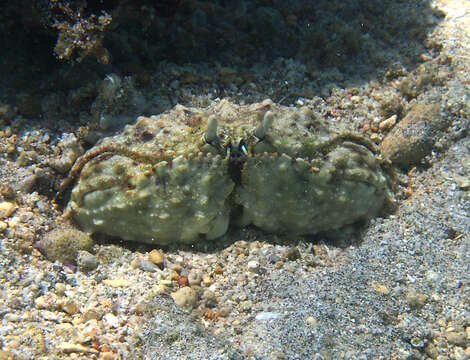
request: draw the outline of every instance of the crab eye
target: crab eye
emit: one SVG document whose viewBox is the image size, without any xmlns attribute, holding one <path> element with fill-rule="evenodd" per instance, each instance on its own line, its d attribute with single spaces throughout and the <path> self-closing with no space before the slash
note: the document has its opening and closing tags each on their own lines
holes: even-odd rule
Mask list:
<svg viewBox="0 0 470 360">
<path fill-rule="evenodd" d="M 255 131 L 254 135 L 261 141 L 263 140 L 268 132 L 272 126 L 274 120 L 274 116 L 272 112 L 271 111 L 267 111 L 264 116 L 262 121 L 259 125 Z"/>
</svg>

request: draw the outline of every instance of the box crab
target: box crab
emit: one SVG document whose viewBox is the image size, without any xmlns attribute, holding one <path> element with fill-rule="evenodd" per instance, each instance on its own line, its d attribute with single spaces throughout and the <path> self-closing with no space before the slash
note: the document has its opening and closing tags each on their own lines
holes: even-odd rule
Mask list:
<svg viewBox="0 0 470 360">
<path fill-rule="evenodd" d="M 173 242 L 195 242 L 202 236 L 212 240 L 225 234 L 230 224 L 245 225 L 252 224 L 268 232 L 277 233 L 310 234 L 333 229 L 375 216 L 393 199 L 390 187 L 390 179 L 383 160 L 372 143 L 360 135 L 334 131 L 309 107 L 291 108 L 273 104 L 270 100 L 250 105 L 236 105 L 224 100 L 203 109 L 177 106 L 172 110 L 157 116 L 139 117 L 135 125 L 127 126 L 121 134 L 104 139 L 78 159 L 64 183 L 65 188 L 77 177 L 66 211 L 81 228 L 89 233 L 102 233 L 128 240 L 154 244 L 167 244 Z"/>
</svg>

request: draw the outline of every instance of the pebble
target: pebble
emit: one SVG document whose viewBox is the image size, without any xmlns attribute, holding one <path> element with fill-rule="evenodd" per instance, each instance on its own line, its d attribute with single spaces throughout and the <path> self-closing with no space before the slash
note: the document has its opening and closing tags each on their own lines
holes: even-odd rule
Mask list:
<svg viewBox="0 0 470 360">
<path fill-rule="evenodd" d="M 249 300 L 245 300 L 240 303 L 240 310 L 243 312 L 251 312 L 252 308 L 252 302 Z"/>
<path fill-rule="evenodd" d="M 274 320 L 280 318 L 281 315 L 279 313 L 271 312 L 259 312 L 255 317 L 256 320 L 261 321 L 270 320 Z"/>
<path fill-rule="evenodd" d="M 281 259 L 281 257 L 276 254 L 272 254 L 268 256 L 268 261 L 272 264 L 274 264 L 280 261 Z"/>
<path fill-rule="evenodd" d="M 462 176 L 454 173 L 453 178 L 458 187 L 462 190 L 466 190 L 470 189 L 470 178 L 467 176 Z"/>
<path fill-rule="evenodd" d="M 441 116 L 439 103 L 428 104 L 422 103 L 416 103 L 402 120 L 389 132 L 380 145 L 382 154 L 389 158 L 395 165 L 408 166 L 418 162 L 431 151 L 435 143 L 448 124 Z"/>
<path fill-rule="evenodd" d="M 397 119 L 397 115 L 392 115 L 392 116 L 384 120 L 379 123 L 379 130 L 381 131 L 385 131 L 391 129 L 396 123 Z"/>
<path fill-rule="evenodd" d="M 131 282 L 125 279 L 121 278 L 116 278 L 118 279 L 107 279 L 103 280 L 103 283 L 114 288 L 125 287 L 127 287 L 131 285 Z"/>
<path fill-rule="evenodd" d="M 410 308 L 415 309 L 420 309 L 426 305 L 428 297 L 424 294 L 420 294 L 414 291 L 411 291 L 407 293 L 406 298 L 407 301 Z"/>
<path fill-rule="evenodd" d="M 286 258 L 291 261 L 294 261 L 301 258 L 300 250 L 296 247 L 292 247 L 288 249 L 285 254 L 285 258 Z"/>
<path fill-rule="evenodd" d="M 195 285 L 200 285 L 200 284 L 202 280 L 202 275 L 200 271 L 196 270 L 193 270 L 189 272 L 188 277 L 188 281 L 190 286 Z"/>
<path fill-rule="evenodd" d="M 110 351 L 105 351 L 107 352 L 101 352 L 100 355 L 99 359 L 102 360 L 117 360 L 121 358 L 120 356 Z"/>
<path fill-rule="evenodd" d="M 439 355 L 439 352 L 437 348 L 432 342 L 428 342 L 424 349 L 425 353 L 431 358 L 434 359 Z"/>
<path fill-rule="evenodd" d="M 372 286 L 374 289 L 374 290 L 383 295 L 389 295 L 390 293 L 390 291 L 387 286 L 373 282 L 372 285 Z"/>
<path fill-rule="evenodd" d="M 440 279 L 440 275 L 436 272 L 432 270 L 430 270 L 426 272 L 425 278 L 426 282 L 430 285 L 435 286 Z"/>
<path fill-rule="evenodd" d="M 95 270 L 99 265 L 99 261 L 98 257 L 92 254 L 87 251 L 80 250 L 79 252 L 78 250 L 77 261 L 78 269 L 82 272 L 86 273 Z"/>
<path fill-rule="evenodd" d="M 153 263 L 158 266 L 163 265 L 164 259 L 163 253 L 160 251 L 156 249 L 153 249 L 155 250 L 150 251 L 148 255 L 149 260 Z"/>
<path fill-rule="evenodd" d="M 64 343 L 58 345 L 59 350 L 63 352 L 68 354 L 73 353 L 95 354 L 96 354 L 100 353 L 95 349 L 78 344 L 68 342 L 64 342 Z"/>
<path fill-rule="evenodd" d="M 158 270 L 160 270 L 158 266 L 153 262 L 149 260 L 148 260 L 143 259 L 138 262 L 138 268 L 143 271 L 150 272 L 155 272 Z"/>
<path fill-rule="evenodd" d="M 455 360 L 468 360 L 470 357 L 470 355 L 466 353 L 466 352 L 463 348 L 459 347 L 456 347 L 454 350 L 454 356 Z"/>
<path fill-rule="evenodd" d="M 101 314 L 98 310 L 94 309 L 88 309 L 83 312 L 83 318 L 85 322 L 87 322 L 91 320 L 98 320 L 101 318 Z"/>
<path fill-rule="evenodd" d="M 460 346 L 465 346 L 467 343 L 467 338 L 466 333 L 462 331 L 463 332 L 447 332 L 446 335 L 447 340 L 450 344 Z"/>
<path fill-rule="evenodd" d="M 223 274 L 224 270 L 222 266 L 218 265 L 217 265 L 214 270 L 214 273 L 219 275 Z"/>
<path fill-rule="evenodd" d="M 196 307 L 198 299 L 198 295 L 196 291 L 190 287 L 186 286 L 181 288 L 175 292 L 171 293 L 171 296 L 176 304 L 181 307 L 184 308 L 188 309 L 192 309 Z"/>
<path fill-rule="evenodd" d="M 12 214 L 16 209 L 16 207 L 14 203 L 8 202 L 1 202 L 0 205 L 0 219 L 4 219 L 10 217 Z"/>
<path fill-rule="evenodd" d="M 213 284 L 214 283 L 214 279 L 209 275 L 204 275 L 206 276 L 203 276 L 202 282 L 205 286 L 209 286 Z"/>
<path fill-rule="evenodd" d="M 79 306 L 74 302 L 70 300 L 68 300 L 61 305 L 61 308 L 70 315 L 73 315 L 79 312 Z"/>
<path fill-rule="evenodd" d="M 69 340 L 74 339 L 74 342 L 77 337 L 78 333 L 77 329 L 71 324 L 69 323 L 64 323 L 56 325 L 55 334 L 59 337 L 65 337 L 69 339 Z"/>
<path fill-rule="evenodd" d="M 66 288 L 66 284 L 62 283 L 56 283 L 55 286 L 55 291 L 58 296 L 64 296 L 65 294 Z"/>
<path fill-rule="evenodd" d="M 311 316 L 308 316 L 306 319 L 306 323 L 313 327 L 318 327 L 319 325 L 318 321 L 315 317 Z"/>
<path fill-rule="evenodd" d="M 260 271 L 260 266 L 259 262 L 255 260 L 252 260 L 248 262 L 247 267 L 250 272 L 255 273 L 259 273 Z"/>
<path fill-rule="evenodd" d="M 205 304 L 206 307 L 209 308 L 213 308 L 217 307 L 218 303 L 216 301 L 212 300 L 207 300 Z"/>
<path fill-rule="evenodd" d="M 115 328 L 119 327 L 119 319 L 115 315 L 111 313 L 107 313 L 107 314 L 103 316 L 104 321 L 110 325 L 108 326 L 112 326 L 111 327 Z"/>
<path fill-rule="evenodd" d="M 222 317 L 227 317 L 231 312 L 231 308 L 228 306 L 222 306 L 219 310 L 219 315 Z"/>
</svg>

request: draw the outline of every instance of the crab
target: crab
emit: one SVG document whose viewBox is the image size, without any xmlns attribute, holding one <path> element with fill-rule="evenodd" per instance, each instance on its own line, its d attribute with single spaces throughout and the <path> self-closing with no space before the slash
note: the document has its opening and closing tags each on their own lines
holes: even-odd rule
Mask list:
<svg viewBox="0 0 470 360">
<path fill-rule="evenodd" d="M 359 135 L 333 129 L 308 106 L 297 108 L 280 106 L 269 100 L 251 105 L 238 105 L 222 100 L 206 108 L 191 108 L 178 105 L 172 110 L 157 116 L 139 117 L 134 125 L 129 125 L 118 135 L 104 139 L 77 160 L 63 186 L 68 187 L 76 180 L 66 212 L 84 231 L 120 237 L 125 240 L 162 245 L 178 242 L 191 243 L 203 238 L 217 239 L 226 233 L 230 225 L 242 226 L 253 225 L 267 232 L 303 235 L 332 230 L 376 216 L 393 201 L 390 176 L 387 171 L 387 165 L 373 143 Z"/>
</svg>

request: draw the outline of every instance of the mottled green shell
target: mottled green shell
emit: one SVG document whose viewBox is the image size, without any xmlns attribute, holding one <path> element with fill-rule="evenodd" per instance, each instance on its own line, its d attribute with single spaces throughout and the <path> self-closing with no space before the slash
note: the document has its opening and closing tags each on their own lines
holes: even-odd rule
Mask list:
<svg viewBox="0 0 470 360">
<path fill-rule="evenodd" d="M 73 218 L 86 232 L 118 236 L 124 239 L 155 244 L 166 244 L 174 242 L 193 242 L 202 236 L 213 239 L 224 235 L 236 213 L 238 225 L 254 224 L 267 232 L 309 234 L 336 228 L 375 216 L 392 197 L 389 187 L 389 181 L 372 144 L 360 136 L 331 130 L 310 108 L 288 108 L 273 104 L 269 101 L 242 107 L 222 100 L 206 109 L 177 107 L 171 111 L 157 116 L 139 118 L 135 125 L 126 127 L 121 135 L 105 139 L 81 158 L 71 171 L 70 179 L 78 177 L 67 209 Z"/>
</svg>

